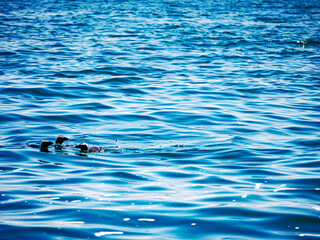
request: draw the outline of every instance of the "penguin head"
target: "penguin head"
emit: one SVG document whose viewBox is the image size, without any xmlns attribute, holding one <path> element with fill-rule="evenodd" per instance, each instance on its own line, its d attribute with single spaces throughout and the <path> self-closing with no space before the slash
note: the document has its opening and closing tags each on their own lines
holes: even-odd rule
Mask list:
<svg viewBox="0 0 320 240">
<path fill-rule="evenodd" d="M 47 140 L 43 140 L 41 143 L 40 148 L 41 151 L 48 151 L 48 147 L 51 145 L 53 145 L 53 142 Z"/>
<path fill-rule="evenodd" d="M 61 144 L 65 141 L 69 140 L 70 139 L 64 136 L 60 135 L 56 138 L 55 144 L 56 143 L 57 144 Z"/>
<path fill-rule="evenodd" d="M 87 144 L 83 142 L 83 143 L 80 144 L 75 146 L 76 148 L 80 148 L 80 151 L 83 152 L 87 152 L 89 148 L 88 145 L 89 144 Z"/>
</svg>

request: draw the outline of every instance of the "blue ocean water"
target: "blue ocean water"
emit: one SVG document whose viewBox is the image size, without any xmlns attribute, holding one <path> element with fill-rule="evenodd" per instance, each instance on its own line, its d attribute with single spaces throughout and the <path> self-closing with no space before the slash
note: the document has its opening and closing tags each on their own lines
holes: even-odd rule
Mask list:
<svg viewBox="0 0 320 240">
<path fill-rule="evenodd" d="M 28 1 L 2 0 L 0 6 L 0 239 L 244 239 L 320 239 L 320 2 L 316 0 L 254 0 L 250 1 L 212 0 L 197 1 L 181 0 L 32 0 Z M 59 134 L 70 139 L 61 151 L 49 146 L 49 152 L 42 152 L 27 145 L 38 144 L 44 139 L 54 141 Z M 105 147 L 105 153 L 82 153 L 73 146 L 82 142 Z"/>
</svg>

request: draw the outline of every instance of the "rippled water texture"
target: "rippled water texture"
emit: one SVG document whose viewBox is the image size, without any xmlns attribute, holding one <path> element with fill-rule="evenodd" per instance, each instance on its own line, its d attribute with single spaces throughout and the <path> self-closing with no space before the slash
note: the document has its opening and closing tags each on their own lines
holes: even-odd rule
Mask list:
<svg viewBox="0 0 320 240">
<path fill-rule="evenodd" d="M 86 0 L 1 0 L 0 6 L 0 239 L 236 239 L 320 239 L 320 106 L 320 2 L 316 0 L 194 1 L 182 0 L 128 1 Z M 48 153 L 27 146 L 46 140 L 54 141 L 59 134 L 70 138 L 62 150 L 56 150 L 51 146 Z M 82 142 L 105 147 L 105 153 L 82 153 L 73 146 Z"/>
</svg>

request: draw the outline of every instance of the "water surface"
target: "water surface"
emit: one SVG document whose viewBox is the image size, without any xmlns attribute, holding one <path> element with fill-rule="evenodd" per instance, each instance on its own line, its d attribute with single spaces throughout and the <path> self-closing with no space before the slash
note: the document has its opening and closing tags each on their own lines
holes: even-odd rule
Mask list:
<svg viewBox="0 0 320 240">
<path fill-rule="evenodd" d="M 273 0 L 239 1 L 219 0 L 215 1 L 161 0 L 150 1 L 56 0 L 27 1 L 2 0 L 0 6 L 0 239 L 214 239 L 320 239 L 320 133 L 320 76 L 320 5 L 318 1 Z M 68 146 L 61 150 L 50 148 L 48 153 L 27 147 L 27 144 L 38 144 L 45 139 L 54 141 L 58 134 L 69 137 Z M 102 146 L 107 150 L 102 153 L 81 153 L 72 146 L 82 142 Z"/>
</svg>

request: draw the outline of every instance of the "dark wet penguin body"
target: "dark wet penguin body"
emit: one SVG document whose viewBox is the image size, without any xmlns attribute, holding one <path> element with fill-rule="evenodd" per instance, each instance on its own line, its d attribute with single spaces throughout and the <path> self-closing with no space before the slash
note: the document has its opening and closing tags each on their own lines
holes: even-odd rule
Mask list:
<svg viewBox="0 0 320 240">
<path fill-rule="evenodd" d="M 55 149 L 60 150 L 65 146 L 61 145 L 63 144 L 63 142 L 68 140 L 70 139 L 64 136 L 61 135 L 57 137 L 55 141 Z"/>
<path fill-rule="evenodd" d="M 38 148 L 41 146 L 39 144 L 35 144 L 31 143 L 30 145 L 29 143 L 25 145 L 28 147 L 33 148 Z"/>
<path fill-rule="evenodd" d="M 97 146 L 93 146 L 89 147 L 87 143 L 82 143 L 80 144 L 75 146 L 76 148 L 80 148 L 80 151 L 83 152 L 102 152 L 105 150 L 101 147 Z"/>
</svg>

